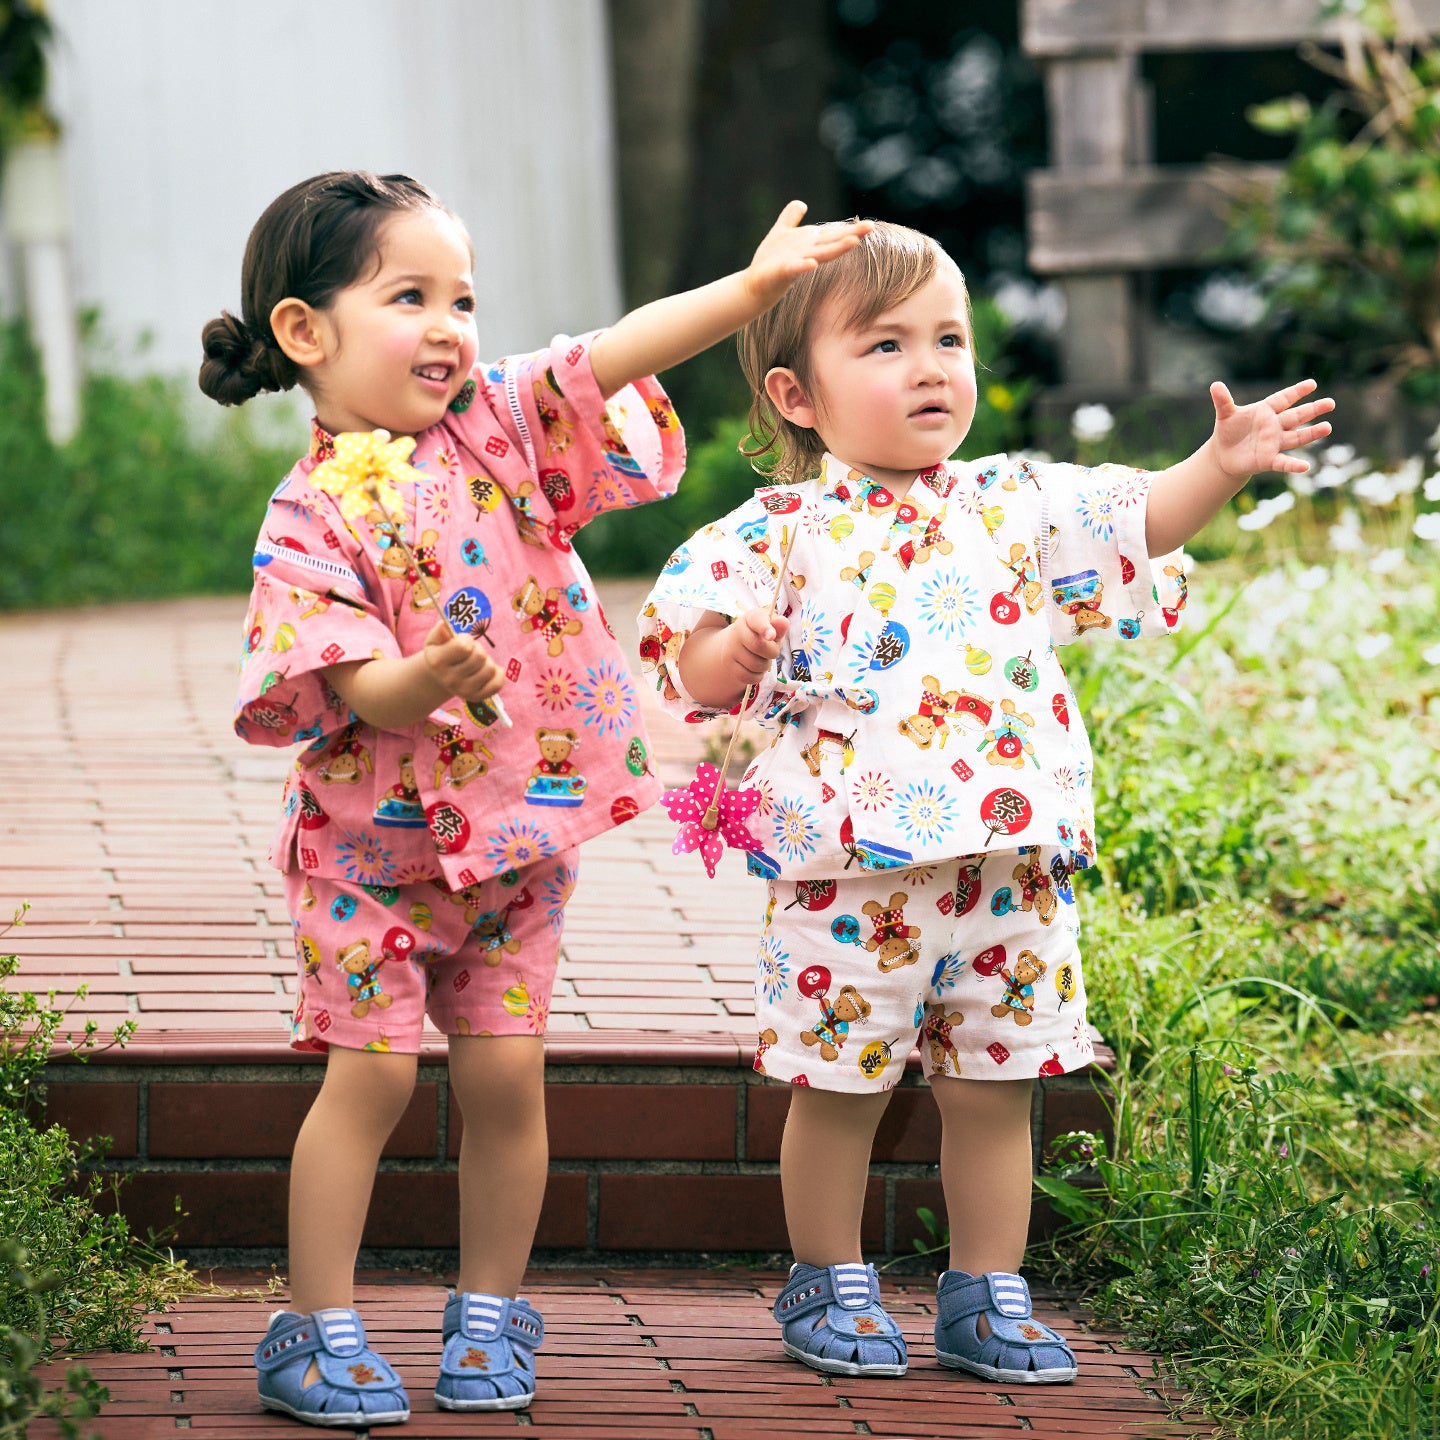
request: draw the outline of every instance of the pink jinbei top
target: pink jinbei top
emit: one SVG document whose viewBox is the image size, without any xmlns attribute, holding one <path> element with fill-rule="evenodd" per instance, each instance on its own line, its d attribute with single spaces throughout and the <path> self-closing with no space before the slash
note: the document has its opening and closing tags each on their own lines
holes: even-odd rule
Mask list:
<svg viewBox="0 0 1440 1440">
<path fill-rule="evenodd" d="M 659 795 L 631 676 L 571 538 L 581 526 L 604 511 L 644 504 L 672 493 L 685 466 L 683 435 L 669 399 L 651 377 L 604 401 L 588 360 L 592 337 L 557 337 L 548 349 L 478 366 L 443 421 L 419 435 L 411 461 L 423 479 L 403 486 L 405 535 L 455 629 L 481 636 L 507 675 L 501 698 L 514 726 L 506 729 L 488 709 L 452 700 L 406 731 L 380 730 L 359 720 L 325 681 L 323 669 L 340 662 L 420 651 L 438 616 L 422 582 L 392 543 L 378 510 L 351 528 L 333 498 L 309 485 L 309 473 L 332 449 L 331 437 L 316 424 L 312 446 L 272 495 L 257 545 L 234 728 L 251 744 L 301 746 L 288 777 L 269 859 L 277 866 L 379 887 L 441 877 L 454 888 L 515 870 L 633 817 Z"/>
</svg>

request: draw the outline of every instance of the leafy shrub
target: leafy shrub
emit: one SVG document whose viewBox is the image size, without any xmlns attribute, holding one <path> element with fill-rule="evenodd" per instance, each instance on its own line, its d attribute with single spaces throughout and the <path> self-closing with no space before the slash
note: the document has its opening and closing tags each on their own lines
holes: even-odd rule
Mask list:
<svg viewBox="0 0 1440 1440">
<path fill-rule="evenodd" d="M 12 483 L 7 487 L 5 525 L 11 553 L 0 579 L 0 610 L 128 599 L 242 591 L 250 584 L 250 551 L 266 498 L 293 463 L 293 452 L 267 448 L 255 439 L 243 414 L 227 415 L 213 440 L 196 439 L 179 382 L 153 377 L 134 381 L 103 373 L 90 376 L 84 388 L 84 426 L 69 444 L 56 447 L 47 437 L 43 417 L 43 388 L 38 363 L 21 326 L 0 326 L 0 443 Z"/>
<path fill-rule="evenodd" d="M 132 1350 L 145 1348 L 138 1333 L 145 1315 L 192 1286 L 185 1267 L 130 1234 L 125 1218 L 104 1201 L 112 1182 L 81 1164 L 97 1152 L 80 1150 L 60 1126 L 39 1129 L 30 1118 L 42 1098 L 41 1073 L 57 1045 L 81 1062 L 102 1050 L 95 1021 L 87 1019 L 78 1035 L 70 1030 L 69 1007 L 56 1006 L 56 996 L 0 988 L 0 1236 L 0 1397 L 0 1434 L 23 1434 L 26 1419 L 42 1415 L 64 1421 L 71 1436 L 76 1421 L 94 1416 L 105 1396 L 80 1366 L 70 1368 L 63 1388 L 47 1391 L 34 1369 L 59 1353 L 101 1348 Z M 18 956 L 0 954 L 0 981 L 18 974 Z M 108 1044 L 123 1045 L 134 1031 L 133 1021 L 120 1024 Z M 83 1002 L 86 992 L 81 986 L 74 1001 Z"/>
<path fill-rule="evenodd" d="M 1383 376 L 1400 381 L 1411 400 L 1440 401 L 1440 73 L 1440 47 L 1404 34 L 1389 0 L 1352 0 L 1327 6 L 1350 26 L 1339 57 L 1311 44 L 1301 54 L 1339 82 L 1330 98 L 1317 108 L 1298 95 L 1253 108 L 1250 121 L 1269 133 L 1296 135 L 1295 149 L 1277 188 L 1247 199 L 1236 210 L 1232 239 L 1249 260 L 1268 302 L 1270 323 L 1286 359 L 1286 369 L 1323 378 Z"/>
</svg>

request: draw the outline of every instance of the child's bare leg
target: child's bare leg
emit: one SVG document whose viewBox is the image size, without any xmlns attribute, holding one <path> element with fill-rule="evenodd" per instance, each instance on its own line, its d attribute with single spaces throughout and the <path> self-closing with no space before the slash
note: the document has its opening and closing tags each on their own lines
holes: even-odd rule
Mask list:
<svg viewBox="0 0 1440 1440">
<path fill-rule="evenodd" d="M 331 1047 L 321 1091 L 302 1124 L 292 1158 L 289 1199 L 289 1260 L 292 1310 L 304 1314 L 320 1309 L 353 1308 L 354 1271 L 380 1152 L 407 1105 L 414 1088 L 417 1056 L 368 1052 Z M 302 1382 L 309 1386 L 319 1375 L 313 1359 Z"/>
<path fill-rule="evenodd" d="M 457 1289 L 514 1298 L 518 1292 L 532 1247 L 548 1172 L 548 1147 L 544 1103 L 544 1045 L 538 1036 L 456 1036 L 450 1038 L 449 1063 L 452 1095 L 465 1118 L 459 1165 L 460 1203 L 460 1267 Z"/>
<path fill-rule="evenodd" d="M 820 1267 L 859 1261 L 861 1220 L 874 1135 L 889 1099 L 889 1091 L 872 1094 L 840 1093 L 794 1086 L 782 1141 L 780 1165 L 786 1221 L 795 1260 Z"/>
<path fill-rule="evenodd" d="M 932 1076 L 930 1084 L 942 1117 L 941 1171 L 950 1233 L 949 1268 L 979 1275 L 989 1272 L 1018 1273 L 1025 1252 L 1031 1205 L 1033 1166 L 1030 1121 L 1033 1081 L 980 1081 Z M 979 1318 L 981 1338 L 990 1332 L 984 1315 Z"/>
</svg>

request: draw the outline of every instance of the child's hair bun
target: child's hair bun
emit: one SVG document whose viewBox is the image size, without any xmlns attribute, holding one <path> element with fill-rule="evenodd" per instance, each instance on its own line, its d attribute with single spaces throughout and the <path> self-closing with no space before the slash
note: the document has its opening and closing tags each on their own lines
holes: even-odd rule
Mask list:
<svg viewBox="0 0 1440 1440">
<path fill-rule="evenodd" d="M 295 384 L 295 367 L 273 341 L 228 312 L 222 312 L 220 317 L 207 323 L 202 330 L 202 344 L 205 357 L 199 372 L 199 386 L 205 394 L 224 405 L 240 405 L 262 391 L 282 391 Z"/>
</svg>

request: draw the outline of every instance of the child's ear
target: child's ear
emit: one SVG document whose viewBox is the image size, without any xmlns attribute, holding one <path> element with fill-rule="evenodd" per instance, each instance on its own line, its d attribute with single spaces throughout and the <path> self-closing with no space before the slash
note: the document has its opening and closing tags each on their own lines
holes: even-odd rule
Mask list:
<svg viewBox="0 0 1440 1440">
<path fill-rule="evenodd" d="M 818 415 L 792 369 L 776 366 L 766 373 L 764 384 L 765 392 L 780 415 L 789 422 L 801 428 L 815 428 L 818 422 Z"/>
<path fill-rule="evenodd" d="M 288 297 L 275 304 L 270 316 L 271 327 L 278 346 L 294 364 L 303 368 L 315 367 L 327 358 L 329 333 L 319 312 L 307 303 L 293 297 Z"/>
</svg>

